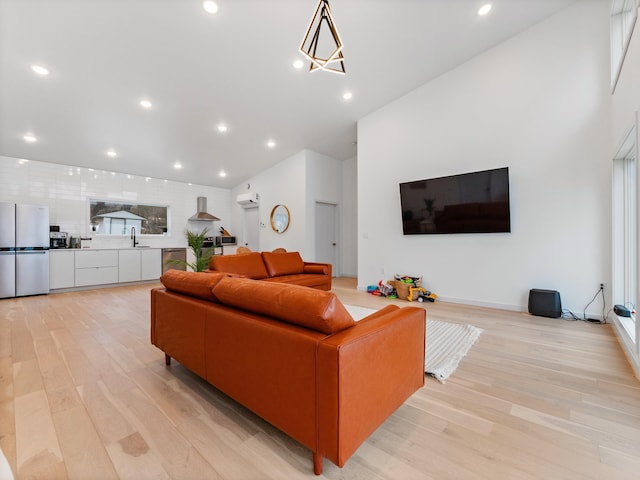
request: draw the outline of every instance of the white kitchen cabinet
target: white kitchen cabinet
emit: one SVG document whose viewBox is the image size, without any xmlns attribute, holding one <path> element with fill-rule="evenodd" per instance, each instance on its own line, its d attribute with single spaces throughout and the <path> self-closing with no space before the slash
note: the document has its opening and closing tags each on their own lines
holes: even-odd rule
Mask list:
<svg viewBox="0 0 640 480">
<path fill-rule="evenodd" d="M 140 251 L 141 259 L 141 280 L 155 280 L 159 279 L 162 273 L 162 253 L 161 249 L 146 249 Z"/>
<path fill-rule="evenodd" d="M 128 249 L 124 250 L 119 250 L 119 282 L 130 282 L 144 280 L 154 280 L 159 279 L 162 272 L 161 265 L 161 249 Z"/>
<path fill-rule="evenodd" d="M 118 250 L 119 264 L 119 282 L 126 282 L 141 281 L 141 251 L 133 249 Z"/>
<path fill-rule="evenodd" d="M 75 265 L 76 269 L 81 268 L 94 268 L 118 266 L 118 250 L 85 249 L 87 250 L 75 250 Z"/>
<path fill-rule="evenodd" d="M 162 273 L 162 250 L 155 248 L 135 249 L 88 249 L 50 250 L 50 289 L 57 289 L 122 283 L 153 280 L 159 279 Z"/>
<path fill-rule="evenodd" d="M 84 250 L 75 252 L 75 287 L 82 286 L 118 283 L 118 250 Z"/>
<path fill-rule="evenodd" d="M 71 288 L 75 286 L 75 252 L 67 250 L 50 250 L 50 267 L 49 271 L 50 281 L 50 289 Z"/>
</svg>

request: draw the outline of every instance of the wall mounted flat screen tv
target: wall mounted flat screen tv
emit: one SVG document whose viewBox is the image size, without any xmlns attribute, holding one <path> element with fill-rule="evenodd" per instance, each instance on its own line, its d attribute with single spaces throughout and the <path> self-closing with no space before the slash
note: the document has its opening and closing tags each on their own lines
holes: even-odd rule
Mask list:
<svg viewBox="0 0 640 480">
<path fill-rule="evenodd" d="M 409 182 L 400 183 L 400 193 L 403 229 L 404 235 L 427 234 L 480 233 L 510 232 L 509 174 L 508 167 Z"/>
</svg>

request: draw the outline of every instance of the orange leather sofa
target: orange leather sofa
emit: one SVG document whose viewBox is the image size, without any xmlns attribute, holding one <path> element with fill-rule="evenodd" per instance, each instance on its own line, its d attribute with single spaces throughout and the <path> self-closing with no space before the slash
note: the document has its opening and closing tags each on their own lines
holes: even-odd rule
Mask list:
<svg viewBox="0 0 640 480">
<path fill-rule="evenodd" d="M 151 342 L 164 352 L 167 366 L 174 359 L 311 450 L 315 474 L 322 474 L 323 457 L 342 467 L 359 446 L 410 396 L 424 385 L 425 309 L 389 305 L 356 323 L 334 293 L 292 285 L 265 282 L 213 273 L 170 270 L 161 277 L 163 286 L 151 290 Z"/>
<path fill-rule="evenodd" d="M 298 252 L 275 253 L 271 252 L 251 252 L 246 254 L 228 255 L 215 255 L 211 257 L 209 264 L 209 272 L 222 272 L 253 279 L 279 283 L 285 283 L 305 286 L 323 290 L 330 290 L 332 277 L 331 263 L 304 262 Z"/>
</svg>

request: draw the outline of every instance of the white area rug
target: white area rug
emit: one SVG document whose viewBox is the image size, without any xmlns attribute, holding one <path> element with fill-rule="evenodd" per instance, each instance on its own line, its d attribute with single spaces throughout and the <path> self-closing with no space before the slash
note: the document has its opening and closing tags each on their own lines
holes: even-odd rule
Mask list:
<svg viewBox="0 0 640 480">
<path fill-rule="evenodd" d="M 426 341 L 425 372 L 431 375 L 443 383 L 456 369 L 461 361 L 482 333 L 482 329 L 469 325 L 458 324 L 427 319 L 426 324 Z M 345 307 L 357 322 L 376 310 L 357 306 L 345 305 Z"/>
<path fill-rule="evenodd" d="M 13 480 L 14 478 L 12 471 L 8 462 L 1 449 L 0 450 L 0 480 Z"/>
</svg>

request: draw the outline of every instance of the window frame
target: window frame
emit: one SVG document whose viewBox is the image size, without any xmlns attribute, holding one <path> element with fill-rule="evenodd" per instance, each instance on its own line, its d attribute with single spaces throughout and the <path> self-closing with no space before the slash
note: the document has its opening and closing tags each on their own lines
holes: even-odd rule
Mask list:
<svg viewBox="0 0 640 480">
<path fill-rule="evenodd" d="M 95 197 L 88 199 L 88 210 L 89 230 L 92 234 L 107 237 L 126 236 L 131 234 L 131 228 L 136 227 L 136 234 L 141 235 L 154 237 L 161 236 L 169 236 L 171 231 L 170 224 L 170 206 L 165 204 L 160 204 L 146 203 L 128 200 L 111 199 L 107 199 Z M 96 209 L 99 204 L 104 204 L 109 206 L 106 213 L 118 211 L 118 209 L 132 214 L 132 218 L 136 214 L 130 210 L 138 211 L 150 208 L 164 210 L 165 226 L 160 225 L 153 227 L 155 230 L 164 229 L 164 231 L 155 233 L 148 231 L 148 226 L 142 224 L 146 221 L 133 218 L 128 219 L 122 218 L 122 226 L 120 227 L 120 221 L 116 222 L 119 227 L 117 232 L 107 232 L 101 231 L 103 226 L 107 221 L 100 222 L 97 218 L 97 211 Z"/>
<path fill-rule="evenodd" d="M 633 312 L 631 317 L 621 317 L 612 312 L 613 324 L 621 342 L 636 370 L 640 372 L 640 322 L 636 321 L 635 310 L 640 299 L 640 209 L 637 202 L 640 197 L 640 168 L 638 156 L 638 150 L 640 146 L 638 123 L 638 112 L 636 112 L 634 125 L 625 136 L 613 158 L 612 194 L 612 299 L 614 304 L 624 304 Z"/>
<path fill-rule="evenodd" d="M 625 58 L 635 26 L 638 15 L 639 0 L 612 0 L 611 4 L 610 21 L 610 37 L 611 59 L 611 82 L 612 92 L 614 92 L 621 73 Z"/>
</svg>

